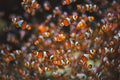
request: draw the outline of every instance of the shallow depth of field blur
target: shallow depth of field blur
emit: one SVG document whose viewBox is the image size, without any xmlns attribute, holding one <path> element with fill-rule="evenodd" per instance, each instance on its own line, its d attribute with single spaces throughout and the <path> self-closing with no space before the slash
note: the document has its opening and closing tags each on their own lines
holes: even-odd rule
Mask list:
<svg viewBox="0 0 120 80">
<path fill-rule="evenodd" d="M 0 0 L 0 80 L 120 80 L 120 0 Z"/>
</svg>

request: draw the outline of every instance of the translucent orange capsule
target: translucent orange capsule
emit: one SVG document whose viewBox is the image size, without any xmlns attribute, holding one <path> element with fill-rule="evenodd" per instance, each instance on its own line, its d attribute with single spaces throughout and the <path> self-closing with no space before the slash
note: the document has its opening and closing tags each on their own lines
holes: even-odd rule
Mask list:
<svg viewBox="0 0 120 80">
<path fill-rule="evenodd" d="M 87 62 L 88 60 L 89 59 L 84 56 L 82 56 L 81 59 L 83 62 Z"/>
</svg>

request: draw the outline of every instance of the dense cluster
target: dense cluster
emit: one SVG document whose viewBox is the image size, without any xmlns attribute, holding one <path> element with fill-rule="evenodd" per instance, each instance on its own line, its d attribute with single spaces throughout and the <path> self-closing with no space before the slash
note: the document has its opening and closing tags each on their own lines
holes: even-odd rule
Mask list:
<svg viewBox="0 0 120 80">
<path fill-rule="evenodd" d="M 15 79 L 22 80 L 120 80 L 120 70 L 120 0 L 58 0 L 59 2 L 51 0 L 43 0 L 43 4 L 34 0 L 24 0 L 20 3 L 19 3 L 24 10 L 23 15 L 12 14 L 8 17 L 10 17 L 11 23 L 7 27 L 3 28 L 3 32 L 6 33 L 5 39 L 0 45 L 0 79 L 3 80 L 17 80 Z M 39 21 L 39 19 L 35 16 L 39 14 L 44 14 L 38 16 L 45 19 Z"/>
</svg>

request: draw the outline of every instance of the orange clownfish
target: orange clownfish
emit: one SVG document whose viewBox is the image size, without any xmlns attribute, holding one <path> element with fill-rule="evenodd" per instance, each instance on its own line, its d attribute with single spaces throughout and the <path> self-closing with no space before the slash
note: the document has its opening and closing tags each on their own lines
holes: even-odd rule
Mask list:
<svg viewBox="0 0 120 80">
<path fill-rule="evenodd" d="M 61 42 L 66 39 L 66 36 L 64 34 L 60 34 L 54 37 L 54 41 Z"/>
<path fill-rule="evenodd" d="M 38 8 L 39 6 L 39 5 L 36 0 L 23 0 L 22 5 L 26 5 L 32 8 Z"/>
<path fill-rule="evenodd" d="M 78 19 L 78 16 L 73 16 L 75 15 L 71 16 L 70 16 L 64 19 L 62 23 L 60 23 L 59 27 L 60 25 L 60 27 L 64 26 L 68 26 L 73 23 Z"/>
<path fill-rule="evenodd" d="M 85 21 L 85 20 L 82 19 L 79 23 L 78 21 L 77 27 L 76 25 L 77 30 L 82 29 L 84 29 L 87 25 Z"/>
<path fill-rule="evenodd" d="M 27 13 L 34 15 L 36 11 L 34 11 L 40 7 L 36 0 L 23 0 L 23 2 L 21 3 Z"/>
<path fill-rule="evenodd" d="M 35 1 L 37 0 L 32 0 L 32 2 L 31 7 L 34 8 L 38 8 L 39 6 L 39 4 Z"/>
<path fill-rule="evenodd" d="M 94 12 L 92 11 L 97 12 L 98 10 L 98 6 L 95 4 L 86 4 L 85 7 L 86 7 L 86 11 L 91 11 Z"/>
<path fill-rule="evenodd" d="M 75 0 L 64 0 L 63 2 L 62 0 L 62 5 L 67 5 L 72 4 L 70 3 L 77 1 Z"/>
<path fill-rule="evenodd" d="M 33 51 L 32 56 L 37 58 L 38 59 L 47 57 L 50 56 L 46 54 L 49 52 L 43 51 Z"/>
<path fill-rule="evenodd" d="M 22 19 L 21 19 L 17 17 L 18 18 L 14 17 L 16 18 L 12 18 L 13 25 L 14 23 L 17 27 L 21 27 L 23 29 L 31 30 L 31 26 L 27 24 L 27 22 Z"/>
</svg>

